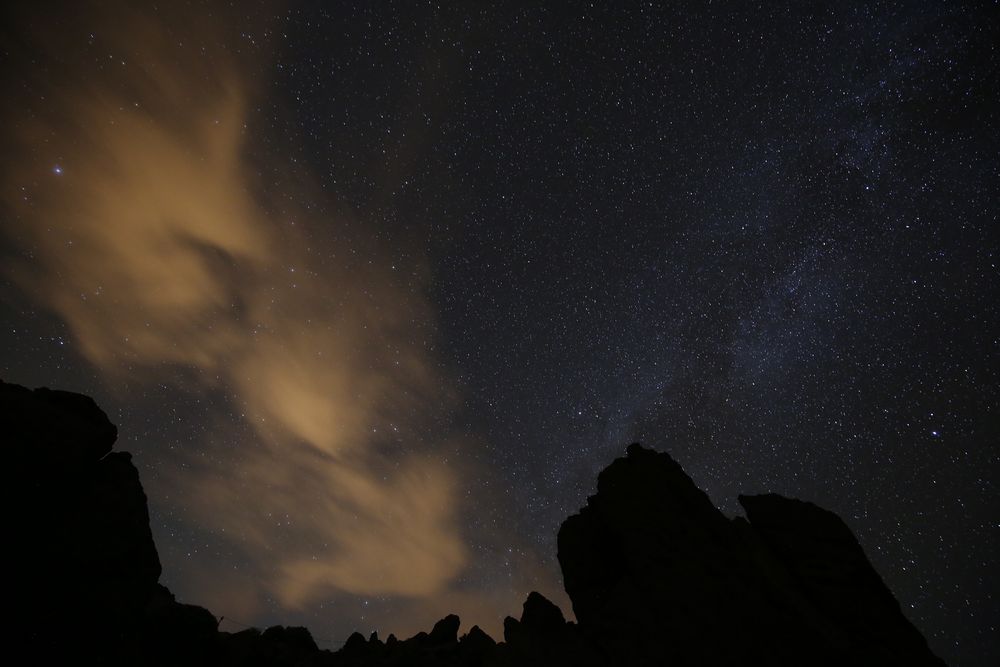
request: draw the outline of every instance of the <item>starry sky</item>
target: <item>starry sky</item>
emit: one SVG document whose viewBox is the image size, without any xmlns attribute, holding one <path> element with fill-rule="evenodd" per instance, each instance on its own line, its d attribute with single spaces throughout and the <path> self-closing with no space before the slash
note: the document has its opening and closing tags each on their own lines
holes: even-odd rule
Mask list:
<svg viewBox="0 0 1000 667">
<path fill-rule="evenodd" d="M 0 32 L 4 99 L 0 163 L 0 373 L 6 381 L 80 391 L 94 396 L 114 421 L 143 478 L 166 583 L 180 598 L 226 616 L 222 629 L 281 622 L 306 624 L 323 647 L 334 648 L 352 631 L 411 634 L 451 611 L 499 636 L 500 620 L 537 589 L 569 611 L 555 556 L 555 531 L 595 490 L 596 474 L 635 439 L 671 453 L 724 512 L 737 515 L 736 494 L 772 491 L 813 501 L 842 515 L 911 619 L 950 665 L 989 665 L 1000 659 L 1000 586 L 998 257 L 1000 9 L 988 2 L 554 3 L 550 5 L 292 2 L 131 6 L 74 4 L 6 9 Z"/>
</svg>

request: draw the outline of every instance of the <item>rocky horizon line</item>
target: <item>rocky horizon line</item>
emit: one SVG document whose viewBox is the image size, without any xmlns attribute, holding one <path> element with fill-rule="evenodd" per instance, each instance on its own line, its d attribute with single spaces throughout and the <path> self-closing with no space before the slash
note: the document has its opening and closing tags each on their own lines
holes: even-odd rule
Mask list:
<svg viewBox="0 0 1000 667">
<path fill-rule="evenodd" d="M 307 628 L 277 626 L 231 633 L 218 630 L 219 620 L 205 608 L 181 603 L 159 581 L 162 569 L 152 536 L 146 498 L 130 453 L 112 451 L 118 430 L 92 399 L 81 394 L 44 388 L 32 390 L 0 381 L 0 421 L 12 461 L 8 483 L 21 503 L 13 521 L 16 577 L 14 596 L 16 642 L 41 662 L 84 657 L 108 664 L 197 665 L 586 665 L 942 665 L 867 559 L 854 534 L 837 515 L 808 502 L 771 494 L 738 497 L 747 516 L 727 519 L 669 455 L 634 443 L 598 475 L 597 491 L 580 511 L 564 520 L 558 534 L 558 559 L 577 622 L 566 621 L 560 608 L 535 591 L 525 599 L 520 618 L 506 617 L 499 643 L 476 625 L 460 637 L 460 617 L 452 614 L 406 640 L 353 633 L 337 652 L 319 648 Z"/>
</svg>

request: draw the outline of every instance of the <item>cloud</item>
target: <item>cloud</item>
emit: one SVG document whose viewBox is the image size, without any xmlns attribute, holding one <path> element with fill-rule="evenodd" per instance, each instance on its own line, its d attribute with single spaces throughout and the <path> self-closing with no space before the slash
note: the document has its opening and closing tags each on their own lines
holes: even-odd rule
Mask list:
<svg viewBox="0 0 1000 667">
<path fill-rule="evenodd" d="M 280 215 L 284 207 L 269 199 L 246 154 L 252 138 L 247 111 L 255 95 L 245 63 L 214 46 L 213 20 L 201 20 L 182 41 L 170 30 L 186 17 L 82 10 L 80 18 L 55 31 L 26 13 L 16 17 L 28 38 L 19 52 L 24 100 L 6 120 L 4 175 L 5 232 L 18 254 L 7 263 L 6 276 L 67 322 L 86 357 L 109 378 L 165 382 L 181 367 L 198 385 L 177 390 L 216 392 L 254 428 L 237 444 L 210 440 L 188 454 L 199 463 L 168 478 L 180 486 L 187 517 L 231 537 L 268 594 L 292 610 L 334 593 L 430 596 L 445 590 L 467 563 L 467 549 L 455 515 L 457 478 L 444 450 L 423 437 L 427 419 L 445 403 L 447 380 L 436 371 L 421 334 L 432 314 L 418 283 L 400 281 L 372 249 L 370 262 L 345 261 L 357 247 L 331 245 L 332 229 L 347 221 Z M 295 197 L 318 197 L 316 189 L 291 179 Z M 101 27 L 96 36 L 80 25 Z"/>
</svg>

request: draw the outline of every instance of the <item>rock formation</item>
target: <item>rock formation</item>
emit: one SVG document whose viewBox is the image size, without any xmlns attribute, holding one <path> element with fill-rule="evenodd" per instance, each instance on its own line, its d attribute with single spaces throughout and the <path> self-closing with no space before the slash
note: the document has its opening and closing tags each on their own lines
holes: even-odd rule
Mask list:
<svg viewBox="0 0 1000 667">
<path fill-rule="evenodd" d="M 835 515 L 811 504 L 774 495 L 740 497 L 748 518 L 726 519 L 669 456 L 632 444 L 626 457 L 615 461 L 599 475 L 597 493 L 578 514 L 566 519 L 558 535 L 558 555 L 566 587 L 580 626 L 602 655 L 627 664 L 730 665 L 941 665 L 906 618 L 844 523 Z"/>
<path fill-rule="evenodd" d="M 141 633 L 137 620 L 156 591 L 161 568 L 150 529 L 145 495 L 129 453 L 110 453 L 118 431 L 90 398 L 68 392 L 39 389 L 34 391 L 0 382 L 0 423 L 8 461 L 6 486 L 10 493 L 10 524 L 14 526 L 8 550 L 14 565 L 11 575 L 14 603 L 13 636 L 17 645 L 26 647 L 38 663 L 58 664 L 59 660 L 76 652 L 108 661 Z"/>
<path fill-rule="evenodd" d="M 204 608 L 179 603 L 158 581 L 161 568 L 151 534 L 146 499 L 129 454 L 111 452 L 117 429 L 90 398 L 67 392 L 25 388 L 0 382 L 0 426 L 11 465 L 7 467 L 13 572 L 13 645 L 32 663 L 191 665 L 447 665 L 461 666 L 548 665 L 941 665 L 871 566 L 850 530 L 837 516 L 811 504 L 774 495 L 739 497 L 748 518 L 726 519 L 669 456 L 634 445 L 599 475 L 597 494 L 563 524 L 558 536 L 559 560 L 578 623 L 567 622 L 561 610 L 536 592 L 528 596 L 519 619 L 504 620 L 504 642 L 497 643 L 476 626 L 460 637 L 460 618 L 447 615 L 428 632 L 403 640 L 353 634 L 338 652 L 319 650 L 306 628 L 275 627 L 232 634 L 218 631 L 216 618 Z"/>
</svg>

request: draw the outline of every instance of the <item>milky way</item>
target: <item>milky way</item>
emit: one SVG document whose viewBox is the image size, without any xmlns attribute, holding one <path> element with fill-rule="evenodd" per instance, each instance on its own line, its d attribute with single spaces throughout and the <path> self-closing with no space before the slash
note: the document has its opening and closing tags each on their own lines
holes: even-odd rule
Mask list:
<svg viewBox="0 0 1000 667">
<path fill-rule="evenodd" d="M 989 664 L 997 659 L 998 444 L 997 286 L 999 16 L 992 6 L 916 2 L 857 6 L 802 3 L 619 9 L 494 7 L 477 11 L 384 3 L 332 10 L 318 2 L 130 11 L 67 4 L 62 11 L 10 10 L 3 23 L 4 128 L 0 371 L 6 381 L 87 392 L 109 411 L 142 473 L 167 583 L 183 600 L 205 605 L 234 623 L 303 623 L 331 647 L 355 629 L 407 635 L 451 611 L 492 631 L 536 588 L 568 609 L 555 560 L 555 531 L 594 489 L 595 474 L 634 439 L 671 452 L 724 511 L 737 514 L 736 493 L 772 491 L 812 500 L 841 513 L 934 651 L 954 664 Z"/>
</svg>

